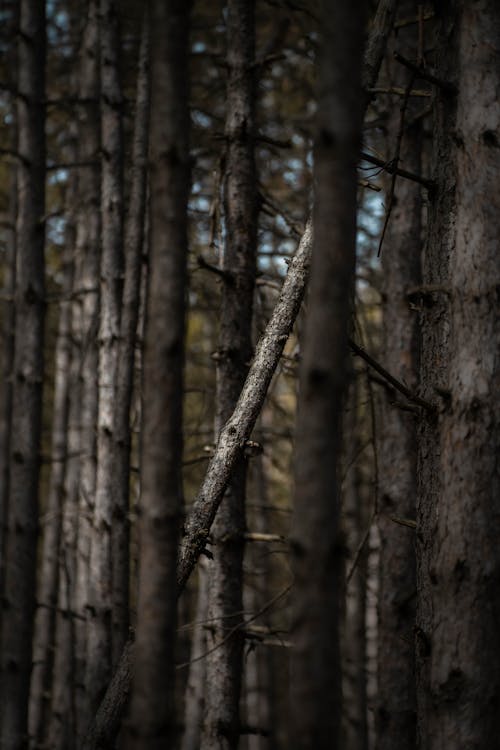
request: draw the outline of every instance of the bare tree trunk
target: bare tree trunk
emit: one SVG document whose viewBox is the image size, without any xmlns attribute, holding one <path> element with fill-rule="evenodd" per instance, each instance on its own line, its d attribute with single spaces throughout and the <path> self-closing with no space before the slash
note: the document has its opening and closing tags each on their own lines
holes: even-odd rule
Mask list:
<svg viewBox="0 0 500 750">
<path fill-rule="evenodd" d="M 133 390 L 136 336 L 139 314 L 143 245 L 145 226 L 146 189 L 150 93 L 149 70 L 149 34 L 148 17 L 145 13 L 138 63 L 136 105 L 132 154 L 130 195 L 125 230 L 125 274 L 116 378 L 116 396 L 114 406 L 114 467 L 111 479 L 114 500 L 112 538 L 113 580 L 112 662 L 116 664 L 122 652 L 128 635 L 129 613 L 129 512 L 131 435 L 130 414 Z"/>
<path fill-rule="evenodd" d="M 18 205 L 16 228 L 17 241 L 15 311 L 15 342 L 12 395 L 12 429 L 10 438 L 10 473 L 5 577 L 3 594 L 2 645 L 1 651 L 0 744 L 7 750 L 26 746 L 30 673 L 32 664 L 32 641 L 36 586 L 36 562 L 43 365 L 44 294 L 45 118 L 44 106 L 45 40 L 45 6 L 35 0 L 21 0 L 18 63 L 18 89 L 22 94 L 17 100 L 19 162 L 17 171 Z"/>
<path fill-rule="evenodd" d="M 58 601 L 59 575 L 60 570 L 59 557 L 62 529 L 64 489 L 68 443 L 68 419 L 71 355 L 71 325 L 72 303 L 69 296 L 73 288 L 73 252 L 75 236 L 74 218 L 72 214 L 76 198 L 75 179 L 71 176 L 66 199 L 68 217 L 65 238 L 66 246 L 63 259 L 61 293 L 68 297 L 60 302 L 58 331 L 55 355 L 55 372 L 52 435 L 50 456 L 51 468 L 49 489 L 41 526 L 43 530 L 43 540 L 38 588 L 33 649 L 33 667 L 30 700 L 30 735 L 39 746 L 44 744 L 50 721 L 52 674 L 54 660 L 56 612 Z"/>
<path fill-rule="evenodd" d="M 74 297 L 71 315 L 71 340 L 72 344 L 68 420 L 68 439 L 61 541 L 59 551 L 59 588 L 49 738 L 49 745 L 56 750 L 72 748 L 82 730 L 88 706 L 85 682 L 90 524 L 95 491 L 95 441 L 97 410 L 97 346 L 100 222 L 99 207 L 100 181 L 97 163 L 100 144 L 99 125 L 99 58 L 97 0 L 88 0 L 78 62 L 78 92 L 82 102 L 79 110 L 77 159 L 82 162 L 91 162 L 97 164 L 79 170 L 76 203 L 74 207 L 76 230 L 74 266 Z"/>
<path fill-rule="evenodd" d="M 187 203 L 189 188 L 189 154 L 188 141 L 189 121 L 187 64 L 189 21 L 189 5 L 181 0 L 153 0 L 150 7 L 150 25 L 152 52 L 151 161 L 151 254 L 144 357 L 142 471 L 142 495 L 140 505 L 138 614 L 135 670 L 126 740 L 127 748 L 155 750 L 171 745 L 175 737 L 174 660 L 176 617 L 176 572 L 182 501 L 182 410 L 186 290 L 187 234 Z"/>
<path fill-rule="evenodd" d="M 206 680 L 206 659 L 204 655 L 207 649 L 206 645 L 208 596 L 208 584 L 205 560 L 201 559 L 198 568 L 198 588 L 195 620 L 190 657 L 191 661 L 185 694 L 184 729 L 181 746 L 181 750 L 199 750 L 204 711 Z"/>
<path fill-rule="evenodd" d="M 97 705 L 111 676 L 112 655 L 113 569 L 123 570 L 123 555 L 128 556 L 128 548 L 118 551 L 119 559 L 112 559 L 112 528 L 125 522 L 123 515 L 114 518 L 113 499 L 115 443 L 114 417 L 123 274 L 123 173 L 122 100 L 118 66 L 118 51 L 119 47 L 117 7 L 113 0 L 100 0 L 99 20 L 100 32 L 101 108 L 101 225 L 100 302 L 98 367 L 97 463 L 95 501 L 91 535 L 89 573 L 89 615 L 87 639 L 86 688 L 91 708 Z"/>
<path fill-rule="evenodd" d="M 348 327 L 355 266 L 357 169 L 361 139 L 363 100 L 361 77 L 365 7 L 363 1 L 351 5 L 323 2 L 321 19 L 323 35 L 320 69 L 315 157 L 316 194 L 310 292 L 301 370 L 296 441 L 295 499 L 291 549 L 295 577 L 292 632 L 294 645 L 291 666 L 292 743 L 295 748 L 322 750 L 339 747 L 341 710 L 341 676 L 339 646 L 339 626 L 341 599 L 342 543 L 339 525 L 339 505 L 336 470 L 341 444 L 340 430 L 342 405 L 347 385 Z"/>
<path fill-rule="evenodd" d="M 417 477 L 416 417 L 414 413 L 402 410 L 394 391 L 386 388 L 382 410 L 380 448 L 379 452 L 380 492 L 378 525 L 380 534 L 378 699 L 377 714 L 377 747 L 381 750 L 401 750 L 415 747 L 416 713 L 414 646 L 416 587 L 414 530 L 393 519 L 414 520 Z M 417 315 L 407 296 L 407 290 L 421 283 L 422 209 L 421 187 L 417 183 L 401 179 L 391 184 L 395 194 L 386 198 L 386 206 L 393 205 L 382 249 L 383 294 L 383 339 L 384 363 L 390 372 L 416 392 L 418 384 L 419 333 Z M 394 155 L 398 138 L 402 135 L 400 158 L 405 168 L 417 174 L 421 173 L 422 128 L 420 119 L 409 125 L 416 113 L 411 101 L 402 123 L 400 110 L 395 106 L 390 116 L 387 155 Z M 401 29 L 391 47 L 416 62 L 417 28 Z M 389 67 L 390 85 L 406 88 L 413 80 L 410 72 L 394 61 Z M 415 5 L 408 3 L 403 5 L 409 15 Z"/>
<path fill-rule="evenodd" d="M 224 189 L 225 243 L 221 266 L 224 273 L 217 366 L 216 430 L 217 435 L 233 411 L 245 379 L 252 354 L 252 315 L 256 257 L 257 223 L 256 181 L 254 151 L 255 88 L 254 77 L 255 36 L 253 3 L 249 0 L 230 0 L 227 9 L 227 58 L 228 64 L 227 109 L 225 133 L 227 145 Z M 205 750 L 216 748 L 234 750 L 239 743 L 240 726 L 239 707 L 243 664 L 242 659 L 244 636 L 238 625 L 242 620 L 243 563 L 247 461 L 242 455 L 236 464 L 212 529 L 213 561 L 208 565 L 209 595 L 208 616 L 212 623 L 207 635 L 208 654 L 206 679 L 209 686 L 205 701 L 205 715 L 201 746 Z"/>
<path fill-rule="evenodd" d="M 350 559 L 350 565 L 356 564 L 355 571 L 347 585 L 345 593 L 345 616 L 341 641 L 342 647 L 343 713 L 343 736 L 346 750 L 368 750 L 367 697 L 366 608 L 368 556 L 368 547 L 366 543 L 356 559 L 370 520 L 370 499 L 365 491 L 360 463 L 362 435 L 362 423 L 360 417 L 360 397 L 359 372 L 354 372 L 349 394 L 348 407 L 344 416 L 343 433 L 345 472 L 342 490 L 342 507 L 346 537 L 346 544 Z"/>
<path fill-rule="evenodd" d="M 421 378 L 424 395 L 438 403 L 436 419 L 421 420 L 417 528 L 418 592 L 417 615 L 418 732 L 421 749 L 498 747 L 500 676 L 498 625 L 500 618 L 498 580 L 500 569 L 500 486 L 498 464 L 500 449 L 500 377 L 498 351 L 500 340 L 498 293 L 500 286 L 500 259 L 498 247 L 500 196 L 492 187 L 500 180 L 499 120 L 500 112 L 497 94 L 500 84 L 500 6 L 491 0 L 472 4 L 457 0 L 440 5 L 437 76 L 459 87 L 455 96 L 442 89 L 436 92 L 434 171 L 437 188 L 431 207 L 428 243 L 425 252 L 420 302 L 423 327 Z"/>
</svg>

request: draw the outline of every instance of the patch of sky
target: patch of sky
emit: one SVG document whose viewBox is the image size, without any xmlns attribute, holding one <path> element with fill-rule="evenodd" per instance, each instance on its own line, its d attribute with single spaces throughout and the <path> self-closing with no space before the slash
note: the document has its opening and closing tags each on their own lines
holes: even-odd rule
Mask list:
<svg viewBox="0 0 500 750">
<path fill-rule="evenodd" d="M 202 127 L 207 128 L 211 126 L 212 122 L 211 118 L 206 114 L 198 110 L 193 109 L 191 113 L 191 117 L 194 124 Z"/>
<path fill-rule="evenodd" d="M 56 169 L 48 174 L 47 182 L 50 185 L 60 184 L 66 182 L 68 178 L 68 170 L 62 168 L 60 169 Z"/>
</svg>

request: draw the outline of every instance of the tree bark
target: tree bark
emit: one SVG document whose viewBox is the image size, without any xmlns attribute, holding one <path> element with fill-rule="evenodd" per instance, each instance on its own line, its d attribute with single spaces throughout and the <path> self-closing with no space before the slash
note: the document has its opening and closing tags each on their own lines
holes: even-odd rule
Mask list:
<svg viewBox="0 0 500 750">
<path fill-rule="evenodd" d="M 381 750 L 401 750 L 415 747 L 416 717 L 415 675 L 413 639 L 416 595 L 415 536 L 413 529 L 394 522 L 393 517 L 414 520 L 417 477 L 416 417 L 413 413 L 400 409 L 395 391 L 384 389 L 380 424 L 381 434 L 379 446 L 379 509 L 378 524 L 380 536 L 379 598 L 378 602 L 379 630 L 377 733 L 377 747 Z M 386 200 L 387 207 L 392 200 L 392 209 L 382 249 L 383 350 L 385 364 L 389 371 L 416 393 L 418 385 L 419 336 L 417 315 L 407 296 L 407 290 L 421 284 L 422 214 L 421 186 L 408 180 L 398 179 L 394 184 L 394 197 Z M 399 132 L 403 128 L 400 157 L 405 168 L 417 174 L 421 173 L 422 128 L 420 119 L 409 125 L 417 112 L 410 101 L 403 126 L 399 109 L 395 106 L 389 117 L 387 155 L 394 154 Z M 411 26 L 409 30 L 401 29 L 390 47 L 391 52 L 395 48 L 410 59 L 416 60 L 417 31 Z M 404 88 L 410 84 L 413 75 L 393 61 L 389 66 L 390 85 Z M 402 7 L 410 15 L 414 6 L 409 2 Z"/>
<path fill-rule="evenodd" d="M 252 317 L 256 262 L 257 224 L 257 203 L 254 149 L 255 91 L 254 73 L 255 39 L 254 9 L 251 0 L 230 0 L 227 9 L 227 59 L 228 65 L 224 202 L 225 240 L 221 266 L 224 273 L 217 363 L 216 430 L 217 435 L 233 411 L 245 379 L 252 354 Z M 209 689 L 206 694 L 204 724 L 201 743 L 202 750 L 213 748 L 234 750 L 239 743 L 240 723 L 239 709 L 242 675 L 243 632 L 237 627 L 242 621 L 243 564 L 247 460 L 241 454 L 236 463 L 212 529 L 213 559 L 208 565 L 209 604 L 208 616 L 213 623 L 207 635 L 208 656 L 206 678 Z"/>
<path fill-rule="evenodd" d="M 420 297 L 423 342 L 422 347 L 421 381 L 424 395 L 440 404 L 436 418 L 421 422 L 417 522 L 418 597 L 417 612 L 418 736 L 421 749 L 450 747 L 461 749 L 497 747 L 500 685 L 498 626 L 500 619 L 499 579 L 500 489 L 498 458 L 500 447 L 500 377 L 498 351 L 500 335 L 498 297 L 500 270 L 498 243 L 500 196 L 490 188 L 499 181 L 500 170 L 498 89 L 500 84 L 500 8 L 496 2 L 486 0 L 472 4 L 457 0 L 440 6 L 437 76 L 459 87 L 456 98 L 436 90 L 434 172 L 437 188 L 430 210 L 429 235 L 424 257 L 422 293 Z M 437 291 L 425 293 L 428 284 L 437 285 Z"/>
<path fill-rule="evenodd" d="M 60 302 L 58 330 L 54 363 L 55 369 L 53 419 L 50 457 L 51 463 L 50 483 L 41 526 L 44 531 L 37 591 L 37 603 L 33 647 L 33 669 L 31 681 L 29 723 L 31 736 L 38 745 L 44 745 L 50 723 L 51 696 L 55 645 L 55 632 L 60 570 L 59 556 L 64 508 L 64 488 L 68 442 L 68 418 L 71 360 L 72 351 L 70 335 L 71 327 L 72 303 L 69 296 L 73 288 L 73 251 L 75 236 L 75 228 L 73 211 L 76 201 L 75 178 L 70 176 L 66 201 L 68 214 L 65 236 L 66 246 L 63 259 L 61 293 L 69 297 Z"/>
<path fill-rule="evenodd" d="M 111 676 L 112 658 L 113 570 L 129 569 L 123 561 L 123 556 L 128 557 L 128 548 L 118 551 L 118 560 L 112 557 L 112 528 L 125 522 L 123 514 L 113 517 L 114 458 L 115 454 L 114 414 L 116 395 L 116 378 L 123 279 L 123 173 L 122 98 L 118 66 L 118 52 L 119 48 L 117 6 L 112 0 L 100 0 L 99 12 L 100 38 L 101 110 L 101 213 L 100 309 L 98 343 L 98 404 L 97 427 L 97 459 L 95 501 L 91 535 L 89 571 L 89 615 L 87 639 L 86 688 L 92 711 L 98 703 Z"/>
<path fill-rule="evenodd" d="M 149 113 L 150 101 L 149 56 L 149 35 L 148 16 L 145 12 L 139 54 L 137 78 L 136 105 L 130 175 L 130 193 L 125 229 L 125 273 L 116 377 L 116 397 L 114 405 L 114 466 L 112 478 L 113 506 L 112 546 L 113 572 L 112 657 L 115 665 L 122 652 L 128 635 L 129 615 L 129 521 L 130 459 L 132 440 L 130 417 L 133 392 L 136 337 L 139 315 L 143 247 L 145 227 Z"/>
<path fill-rule="evenodd" d="M 187 262 L 187 205 L 190 175 L 188 138 L 189 126 L 187 62 L 189 25 L 189 5 L 181 0 L 152 0 L 150 7 L 151 59 L 152 69 L 151 138 L 151 254 L 144 355 L 143 441 L 141 454 L 142 486 L 139 527 L 139 576 L 137 638 L 135 649 L 135 670 L 126 740 L 127 748 L 158 750 L 173 743 L 176 732 L 174 698 L 175 673 L 174 664 L 176 613 L 176 567 L 182 505 L 182 411 Z"/>
<path fill-rule="evenodd" d="M 343 401 L 347 385 L 348 329 L 355 264 L 357 169 L 362 130 L 363 96 L 361 77 L 365 7 L 362 1 L 348 7 L 334 2 L 323 2 L 321 19 L 322 33 L 315 149 L 315 179 L 314 238 L 309 299 L 300 376 L 298 416 L 296 434 L 295 491 L 291 546 L 292 565 L 295 577 L 292 623 L 291 697 L 292 743 L 298 749 L 340 747 L 341 693 L 339 631 L 343 561 L 336 468 L 341 446 L 340 426 Z"/>
<path fill-rule="evenodd" d="M 17 246 L 15 308 L 15 340 L 12 395 L 12 427 L 10 445 L 10 473 L 5 576 L 3 598 L 0 715 L 0 744 L 8 750 L 27 746 L 27 722 L 35 596 L 36 559 L 43 367 L 44 290 L 45 126 L 45 18 L 44 5 L 34 0 L 21 0 L 18 60 L 18 89 L 24 95 L 17 99 L 18 145 L 20 157 L 17 170 L 18 208 L 16 227 Z"/>
</svg>

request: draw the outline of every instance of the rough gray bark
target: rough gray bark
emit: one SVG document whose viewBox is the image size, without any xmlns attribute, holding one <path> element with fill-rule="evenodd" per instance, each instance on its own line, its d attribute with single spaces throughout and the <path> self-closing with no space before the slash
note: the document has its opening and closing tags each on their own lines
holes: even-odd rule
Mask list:
<svg viewBox="0 0 500 750">
<path fill-rule="evenodd" d="M 224 197 L 225 236 L 221 264 L 224 273 L 217 358 L 216 416 L 216 435 L 232 413 L 244 383 L 252 353 L 252 317 L 256 262 L 257 224 L 257 192 L 254 147 L 255 109 L 255 30 L 253 0 L 229 0 L 227 8 L 227 61 L 228 65 Z M 213 622 L 207 634 L 208 655 L 206 669 L 206 679 L 209 687 L 205 699 L 205 713 L 201 744 L 203 750 L 214 748 L 233 750 L 238 746 L 240 731 L 239 708 L 243 666 L 242 659 L 244 638 L 241 628 L 243 601 L 243 564 L 247 461 L 242 453 L 233 469 L 230 480 L 212 528 L 213 560 L 207 565 L 209 594 L 208 618 Z"/>
<path fill-rule="evenodd" d="M 188 137 L 189 125 L 187 64 L 188 60 L 189 4 L 181 0 L 153 0 L 150 6 L 151 64 L 151 173 L 150 192 L 151 250 L 143 367 L 143 412 L 142 427 L 145 437 L 141 450 L 141 496 L 139 514 L 139 575 L 135 664 L 130 713 L 126 735 L 126 748 L 156 750 L 173 744 L 176 732 L 174 697 L 175 674 L 174 667 L 176 616 L 176 572 L 182 501 L 182 411 L 187 262 L 187 206 L 190 173 Z"/>
<path fill-rule="evenodd" d="M 185 525 L 184 534 L 180 549 L 177 573 L 177 593 L 181 593 L 200 555 L 205 548 L 212 523 L 236 462 L 249 438 L 263 404 L 267 391 L 300 308 L 308 278 L 312 240 L 312 224 L 308 222 L 296 252 L 290 263 L 288 272 L 272 315 L 264 333 L 259 341 L 244 385 L 232 415 L 224 427 L 219 437 L 214 455 L 210 461 L 201 487 Z M 121 682 L 113 680 L 104 699 L 105 705 L 113 705 L 116 709 L 113 714 L 117 721 L 114 727 L 107 726 L 106 712 L 100 708 L 97 714 L 91 731 L 96 737 L 107 732 L 111 736 L 118 731 L 120 712 L 124 709 L 126 697 Z M 383 56 L 383 48 L 373 44 L 373 58 L 365 57 L 365 64 L 377 72 Z M 130 662 L 134 655 L 130 642 L 124 650 L 118 669 L 125 671 L 131 669 Z M 366 88 L 376 80 L 376 74 L 364 78 Z M 386 38 L 390 30 L 390 24 L 385 30 Z"/>
<path fill-rule="evenodd" d="M 116 376 L 116 396 L 114 406 L 114 466 L 112 480 L 113 502 L 112 550 L 113 566 L 113 598 L 112 633 L 113 665 L 122 653 L 128 633 L 129 611 L 129 526 L 130 456 L 132 439 L 130 417 L 133 390 L 135 345 L 139 314 L 143 246 L 145 223 L 149 109 L 150 103 L 149 62 L 149 31 L 147 14 L 145 14 L 138 60 L 136 103 L 130 174 L 130 193 L 125 228 L 125 272 Z"/>
<path fill-rule="evenodd" d="M 397 395 L 388 387 L 384 392 L 380 425 L 381 433 L 379 445 L 379 510 L 378 523 L 380 538 L 378 615 L 379 619 L 378 700 L 377 713 L 377 747 L 381 750 L 399 750 L 415 747 L 416 715 L 415 676 L 413 637 L 415 622 L 416 580 L 415 563 L 415 535 L 413 529 L 394 522 L 391 518 L 414 519 L 417 477 L 416 415 L 398 408 Z M 383 350 L 385 366 L 414 392 L 418 389 L 419 332 L 417 314 L 406 293 L 421 283 L 422 215 L 421 187 L 410 181 L 400 179 L 396 181 L 391 214 L 382 249 Z M 421 173 L 422 127 L 420 119 L 408 126 L 416 114 L 411 101 L 406 114 L 400 157 L 404 167 L 417 174 Z M 390 49 L 395 48 L 414 61 L 416 57 L 417 29 L 400 30 Z M 399 107 L 394 106 L 389 118 L 387 154 L 393 156 L 401 124 Z M 390 85 L 404 88 L 410 84 L 411 74 L 397 62 L 389 65 Z M 414 4 L 407 3 L 403 7 L 410 15 Z"/>
<path fill-rule="evenodd" d="M 37 590 L 37 606 L 33 645 L 33 668 L 31 680 L 29 720 L 30 734 L 38 744 L 44 745 L 50 723 L 52 680 L 55 646 L 55 631 L 60 569 L 59 558 L 62 531 L 64 488 L 68 442 L 68 422 L 70 375 L 72 349 L 70 336 L 71 330 L 72 303 L 69 296 L 73 288 L 73 252 L 75 236 L 74 218 L 72 213 L 76 198 L 75 179 L 70 177 L 66 202 L 68 215 L 65 236 L 66 246 L 63 259 L 61 293 L 68 296 L 60 302 L 58 329 L 54 363 L 55 370 L 53 415 L 50 457 L 52 462 L 47 499 L 40 525 L 43 532 L 40 568 Z"/>
<path fill-rule="evenodd" d="M 294 511 L 291 542 L 291 556 L 294 573 L 294 590 L 292 622 L 291 693 L 292 745 L 298 749 L 339 747 L 341 715 L 341 671 L 339 647 L 339 630 L 343 561 L 339 516 L 339 496 L 336 471 L 341 447 L 340 432 L 342 405 L 347 386 L 348 332 L 351 293 L 355 268 L 357 182 L 357 165 L 360 150 L 363 110 L 362 71 L 365 4 L 361 1 L 349 6 L 325 1 L 322 5 L 321 25 L 322 31 L 314 163 L 315 181 L 314 235 L 309 298 L 300 375 L 296 444 Z M 325 346 L 325 331 L 329 340 Z"/>
<path fill-rule="evenodd" d="M 44 88 L 45 58 L 45 7 L 36 0 L 20 0 L 20 32 L 18 36 L 18 89 L 24 95 L 17 98 L 18 149 L 20 155 L 17 171 L 18 205 L 16 228 L 15 346 L 14 351 L 12 397 L 12 427 L 10 439 L 10 471 L 7 533 L 5 555 L 7 561 L 2 599 L 3 614 L 2 623 L 0 709 L 0 745 L 7 750 L 26 746 L 34 612 L 38 513 L 38 492 L 43 370 L 44 282 L 45 134 Z"/>
<path fill-rule="evenodd" d="M 97 458 L 95 500 L 91 534 L 89 570 L 89 615 L 87 635 L 86 689 L 91 709 L 97 705 L 111 676 L 112 660 L 113 570 L 128 570 L 128 563 L 123 562 L 124 555 L 128 560 L 128 548 L 117 550 L 117 560 L 112 557 L 112 535 L 114 526 L 126 522 L 123 514 L 114 518 L 113 509 L 114 462 L 115 450 L 114 417 L 123 273 L 123 167 L 122 98 L 118 66 L 118 52 L 119 48 L 117 6 L 113 0 L 100 0 L 99 13 L 100 39 L 101 112 L 101 216 L 100 307 L 98 342 L 98 404 L 97 427 Z"/>
<path fill-rule="evenodd" d="M 56 628 L 56 649 L 54 663 L 50 737 L 51 746 L 56 749 L 71 748 L 80 732 L 88 708 L 85 690 L 86 636 L 86 622 L 88 598 L 88 574 L 91 510 L 95 491 L 95 441 L 97 410 L 97 347 L 100 221 L 99 205 L 100 179 L 97 157 L 100 145 L 99 122 L 99 60 L 97 0 L 87 0 L 77 70 L 78 95 L 86 102 L 78 108 L 77 160 L 83 162 L 94 162 L 95 166 L 87 167 L 78 171 L 78 196 L 75 208 L 76 235 L 74 257 L 74 286 L 78 293 L 72 304 L 71 322 L 72 362 L 71 366 L 68 423 L 68 459 L 66 468 L 62 535 L 59 553 L 59 595 Z"/>
<path fill-rule="evenodd" d="M 500 84 L 500 6 L 492 0 L 470 3 L 457 0 L 443 4 L 439 11 L 438 76 L 459 86 L 456 98 L 436 91 L 434 173 L 437 189 L 430 211 L 429 237 L 424 256 L 423 287 L 420 298 L 422 325 L 421 386 L 425 395 L 441 404 L 436 419 L 422 422 L 420 431 L 417 524 L 418 595 L 417 612 L 418 746 L 426 750 L 448 747 L 462 749 L 498 747 L 500 668 L 498 629 L 500 614 L 498 583 L 500 568 L 500 481 L 498 457 L 500 449 L 500 374 L 498 352 L 500 335 L 498 295 L 500 272 L 498 245 L 500 197 L 492 188 L 500 179 L 499 119 L 500 109 L 497 94 Z M 438 285 L 436 292 L 424 291 L 428 284 Z"/>
</svg>

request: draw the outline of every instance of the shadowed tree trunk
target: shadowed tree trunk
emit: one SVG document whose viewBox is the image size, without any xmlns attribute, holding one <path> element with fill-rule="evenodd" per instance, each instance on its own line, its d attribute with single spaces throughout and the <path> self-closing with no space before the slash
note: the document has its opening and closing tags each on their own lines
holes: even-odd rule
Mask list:
<svg viewBox="0 0 500 750">
<path fill-rule="evenodd" d="M 439 5 L 438 77 L 458 86 L 458 91 L 436 90 L 433 167 L 437 187 L 430 208 L 430 226 L 423 267 L 423 285 L 420 298 L 422 325 L 421 383 L 424 396 L 436 403 L 438 411 L 434 419 L 421 420 L 419 455 L 419 484 L 417 514 L 418 601 L 417 606 L 417 690 L 419 746 L 424 750 L 453 747 L 459 750 L 498 747 L 498 727 L 500 704 L 500 661 L 498 631 L 500 608 L 498 585 L 500 574 L 500 479 L 498 458 L 500 451 L 500 326 L 498 292 L 500 285 L 500 257 L 498 251 L 500 194 L 491 187 L 500 181 L 499 119 L 500 55 L 500 5 L 492 0 L 470 3 L 457 0 Z"/>
<path fill-rule="evenodd" d="M 125 229 L 125 274 L 116 378 L 116 397 L 114 405 L 114 466 L 112 479 L 113 501 L 112 553 L 113 563 L 113 598 L 112 631 L 113 665 L 117 662 L 125 644 L 128 633 L 129 611 L 129 522 L 130 460 L 132 437 L 130 418 L 133 390 L 136 335 L 139 316 L 142 262 L 145 226 L 146 188 L 148 145 L 148 129 L 150 98 L 149 63 L 149 34 L 148 17 L 145 13 L 139 54 L 137 80 L 136 103 L 130 181 L 130 194 Z"/>
<path fill-rule="evenodd" d="M 20 0 L 20 32 L 18 36 L 18 90 L 23 94 L 17 98 L 18 145 L 19 157 L 17 172 L 18 206 L 16 226 L 15 345 L 14 351 L 12 397 L 12 425 L 10 445 L 10 471 L 5 579 L 2 601 L 3 611 L 2 628 L 0 708 L 0 745 L 7 750 L 27 746 L 27 731 L 29 686 L 32 661 L 32 639 L 35 602 L 38 499 L 43 369 L 44 287 L 45 133 L 44 91 L 45 57 L 45 7 L 36 0 Z"/>
<path fill-rule="evenodd" d="M 74 220 L 76 227 L 74 266 L 74 287 L 77 297 L 72 301 L 71 322 L 71 342 L 72 346 L 68 416 L 68 437 L 61 541 L 59 551 L 59 584 L 49 741 L 54 750 L 73 748 L 88 708 L 85 686 L 86 622 L 88 598 L 88 574 L 91 509 L 94 501 L 95 483 L 95 438 L 97 411 L 97 345 L 100 221 L 99 206 L 100 180 L 97 162 L 100 144 L 99 125 L 99 61 L 97 0 L 88 0 L 78 60 L 77 77 L 78 92 L 82 102 L 78 110 L 77 133 L 77 159 L 93 164 L 79 170 Z"/>
<path fill-rule="evenodd" d="M 151 253 L 145 336 L 143 386 L 143 439 L 141 452 L 142 486 L 139 523 L 139 577 L 137 635 L 135 650 L 135 670 L 126 740 L 127 748 L 155 750 L 172 745 L 175 736 L 174 665 L 176 614 L 176 570 L 182 503 L 182 412 L 187 245 L 187 203 L 189 187 L 189 157 L 188 140 L 189 124 L 187 63 L 189 20 L 189 4 L 180 0 L 152 0 L 150 7 L 152 86 L 151 119 Z"/>
<path fill-rule="evenodd" d="M 291 545 L 292 561 L 295 577 L 292 624 L 293 647 L 291 667 L 291 711 L 293 747 L 305 750 L 339 748 L 341 711 L 341 676 L 339 646 L 339 625 L 341 605 L 342 543 L 339 524 L 339 497 L 336 468 L 341 446 L 340 426 L 343 400 L 347 385 L 348 327 L 355 266 L 357 168 L 361 138 L 363 103 L 361 79 L 365 8 L 363 1 L 348 5 L 323 1 L 321 20 L 322 31 L 317 118 L 315 141 L 315 192 L 314 233 L 309 300 L 300 377 L 295 466 L 295 498 Z"/>
<path fill-rule="evenodd" d="M 252 353 L 252 318 L 256 255 L 257 221 L 256 184 L 254 152 L 254 57 L 255 39 L 253 3 L 249 0 L 230 0 L 227 9 L 227 59 L 228 65 L 227 108 L 225 132 L 226 142 L 224 200 L 225 237 L 221 266 L 224 273 L 217 364 L 217 387 L 216 430 L 217 436 L 234 409 L 246 376 Z M 214 748 L 234 749 L 238 746 L 240 729 L 239 706 L 242 676 L 243 632 L 237 626 L 242 620 L 243 563 L 247 461 L 242 455 L 235 466 L 212 529 L 213 561 L 208 564 L 209 603 L 208 616 L 212 623 L 207 635 L 208 656 L 206 670 L 207 690 L 205 700 L 205 716 L 201 744 L 203 750 Z"/>
<path fill-rule="evenodd" d="M 50 456 L 51 460 L 50 481 L 44 515 L 40 524 L 43 531 L 43 541 L 37 591 L 37 607 L 33 647 L 33 667 L 30 697 L 30 734 L 39 745 L 44 745 L 50 723 L 50 715 L 55 644 L 55 632 L 60 570 L 59 556 L 64 508 L 64 488 L 68 442 L 68 416 L 71 362 L 71 324 L 72 304 L 70 297 L 73 286 L 73 255 L 75 232 L 73 209 L 76 203 L 76 184 L 74 175 L 70 178 L 66 200 L 68 217 L 65 235 L 66 246 L 62 260 L 62 276 L 61 293 L 67 297 L 60 302 L 58 330 L 54 362 L 55 370 L 53 418 Z M 74 152 L 74 142 L 70 150 Z"/>
<path fill-rule="evenodd" d="M 101 106 L 101 213 L 100 309 L 98 343 L 98 386 L 97 459 L 95 503 L 91 535 L 89 571 L 89 616 L 87 640 L 86 689 L 91 708 L 97 705 L 111 676 L 112 656 L 113 569 L 123 570 L 123 556 L 128 557 L 128 549 L 120 550 L 118 559 L 112 559 L 112 530 L 114 523 L 124 523 L 123 515 L 117 518 L 113 517 L 114 451 L 114 416 L 123 275 L 123 173 L 122 98 L 118 66 L 119 47 L 117 5 L 111 0 L 100 0 L 99 12 L 100 40 Z"/>
<path fill-rule="evenodd" d="M 394 391 L 386 389 L 383 395 L 379 456 L 380 492 L 378 525 L 380 534 L 378 682 L 377 731 L 377 747 L 381 750 L 409 750 L 415 747 L 416 715 L 414 641 L 416 582 L 415 563 L 415 531 L 391 519 L 414 520 L 417 476 L 416 414 L 410 411 L 401 409 Z M 386 198 L 386 206 L 392 201 L 392 209 L 382 249 L 383 315 L 383 363 L 392 374 L 416 392 L 418 384 L 419 335 L 417 314 L 406 294 L 421 282 L 422 208 L 421 186 L 408 180 L 398 179 L 395 184 L 394 198 Z M 393 103 L 388 126 L 389 137 L 386 151 L 389 157 L 394 155 L 399 131 L 403 127 L 400 160 L 405 169 L 421 175 L 422 126 L 420 118 L 411 124 L 419 107 L 412 101 L 409 106 L 402 126 L 399 107 Z M 401 29 L 390 46 L 416 62 L 417 28 Z M 411 82 L 411 73 L 396 62 L 389 65 L 390 85 L 404 89 Z M 410 17 L 414 3 L 404 3 L 402 9 Z"/>
</svg>

